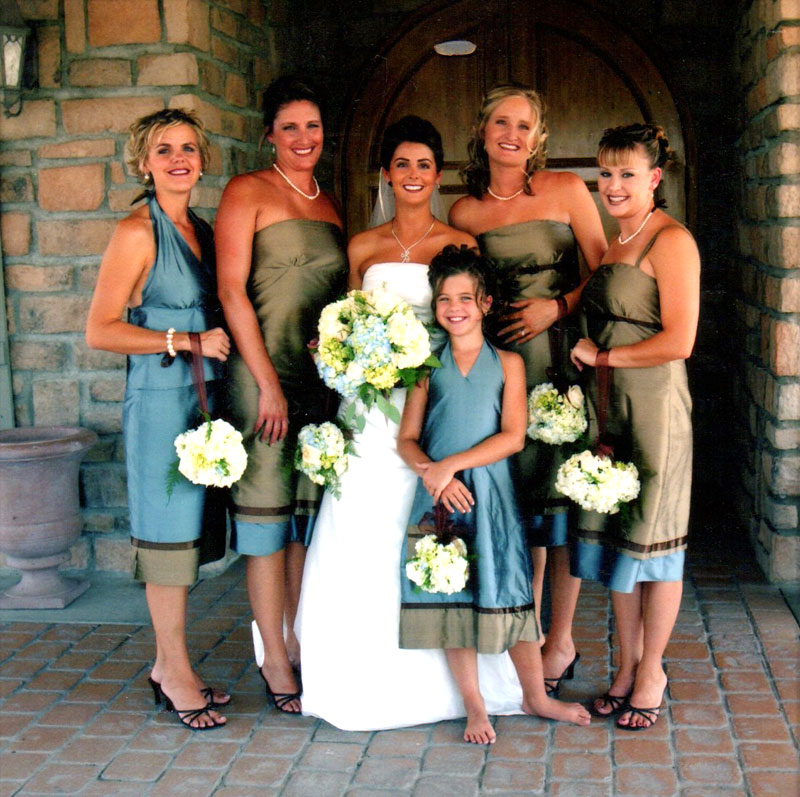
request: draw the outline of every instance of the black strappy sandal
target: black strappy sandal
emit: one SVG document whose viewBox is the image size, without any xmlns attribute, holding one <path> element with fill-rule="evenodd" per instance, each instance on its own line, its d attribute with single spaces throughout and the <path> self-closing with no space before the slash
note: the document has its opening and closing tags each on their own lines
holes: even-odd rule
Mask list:
<svg viewBox="0 0 800 797">
<path fill-rule="evenodd" d="M 559 677 L 555 678 L 544 678 L 545 692 L 548 697 L 557 697 L 559 693 L 561 682 L 565 680 L 572 680 L 574 676 L 574 672 L 575 666 L 580 659 L 580 653 L 576 652 L 575 656 L 569 665 L 565 669 Z"/>
<path fill-rule="evenodd" d="M 633 706 L 628 702 L 620 712 L 621 714 L 630 713 L 631 717 L 637 714 L 645 720 L 648 724 L 632 726 L 628 724 L 620 724 L 618 719 L 615 724 L 617 728 L 628 731 L 642 731 L 651 728 L 657 721 L 660 715 L 661 707 L 651 708 L 641 708 Z"/>
<path fill-rule="evenodd" d="M 231 701 L 230 695 L 227 701 L 222 702 L 214 700 L 214 691 L 212 687 L 206 687 L 199 691 L 205 697 L 207 708 L 214 709 L 229 705 Z M 163 701 L 164 697 L 160 683 L 155 681 L 152 677 L 148 677 L 148 682 L 153 692 L 155 706 L 159 706 Z"/>
<path fill-rule="evenodd" d="M 602 695 L 593 699 L 588 706 L 589 712 L 594 716 L 602 718 L 607 718 L 622 713 L 627 703 L 630 693 L 625 696 L 618 696 L 612 695 L 607 691 Z M 602 707 L 609 707 L 610 711 L 605 712 L 599 711 L 595 708 L 596 701 L 602 701 Z"/>
<path fill-rule="evenodd" d="M 293 693 L 275 693 L 271 688 L 269 683 L 259 667 L 258 671 L 265 684 L 267 696 L 274 704 L 279 711 L 292 715 L 300 715 L 303 711 L 295 711 L 285 708 L 286 705 L 295 700 L 299 700 L 302 694 L 302 689 Z"/>
<path fill-rule="evenodd" d="M 181 710 L 176 708 L 169 697 L 161 690 L 165 705 L 165 709 L 176 714 L 181 724 L 193 731 L 206 731 L 225 726 L 227 722 L 219 722 L 210 715 L 211 706 L 207 705 L 201 708 Z M 200 726 L 190 724 L 206 714 L 212 724 Z"/>
</svg>

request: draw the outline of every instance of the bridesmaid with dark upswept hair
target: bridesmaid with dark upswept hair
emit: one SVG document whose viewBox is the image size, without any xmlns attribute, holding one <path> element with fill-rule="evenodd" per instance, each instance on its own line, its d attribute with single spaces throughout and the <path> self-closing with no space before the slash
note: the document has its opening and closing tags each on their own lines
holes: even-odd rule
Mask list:
<svg viewBox="0 0 800 797">
<path fill-rule="evenodd" d="M 573 572 L 580 577 L 600 580 L 610 588 L 620 650 L 618 670 L 608 691 L 593 701 L 593 713 L 607 717 L 618 715 L 617 728 L 642 731 L 656 723 L 667 681 L 662 661 L 680 607 L 688 523 L 692 461 L 691 403 L 684 360 L 692 353 L 698 323 L 700 258 L 692 235 L 654 203 L 653 194 L 672 155 L 667 139 L 660 126 L 639 123 L 607 130 L 600 141 L 598 189 L 607 212 L 619 222 L 620 231 L 585 287 L 580 301 L 587 334 L 572 350 L 571 359 L 580 368 L 590 367 L 590 399 L 595 409 L 590 431 L 606 433 L 618 460 L 632 460 L 639 470 L 641 493 L 624 514 L 606 515 L 582 510 L 573 547 Z M 609 369 L 613 377 L 603 381 L 606 396 L 600 397 L 599 369 Z M 607 404 L 605 429 L 599 428 L 600 400 Z"/>
<path fill-rule="evenodd" d="M 266 655 L 260 673 L 270 697 L 281 712 L 301 712 L 299 685 L 291 667 L 299 665 L 299 650 L 293 628 L 305 553 L 322 490 L 291 468 L 290 459 L 301 426 L 326 420 L 326 392 L 306 347 L 316 335 L 320 310 L 344 289 L 347 267 L 338 209 L 317 183 L 313 172 L 322 152 L 324 138 L 319 97 L 305 82 L 286 76 L 273 82 L 264 93 L 265 138 L 274 149 L 273 167 L 234 177 L 224 191 L 216 221 L 219 294 L 236 347 L 231 364 L 231 404 L 234 423 L 244 436 L 249 459 L 244 477 L 234 486 L 235 550 L 247 556 L 247 589 Z M 284 615 L 288 632 L 284 642 Z"/>
<path fill-rule="evenodd" d="M 482 253 L 492 259 L 510 286 L 514 300 L 498 334 L 505 344 L 522 355 L 526 369 L 527 392 L 540 383 L 552 381 L 548 372 L 553 367 L 563 372 L 568 363 L 566 339 L 558 351 L 555 323 L 575 310 L 580 296 L 579 248 L 590 271 L 597 267 L 606 246 L 599 214 L 584 181 L 573 173 L 544 170 L 548 134 L 542 97 L 531 89 L 517 84 L 494 87 L 484 98 L 469 149 L 469 162 L 463 172 L 470 195 L 457 201 L 450 212 L 451 224 L 474 235 Z M 567 499 L 554 491 L 555 473 L 562 459 L 559 447 L 528 439 L 517 459 L 518 495 L 533 557 L 533 591 L 539 620 L 545 566 L 549 559 L 552 606 L 551 620 L 542 654 L 547 693 L 556 696 L 562 679 L 571 677 L 579 657 L 572 638 L 572 623 L 581 582 L 570 575 L 567 547 Z"/>
</svg>

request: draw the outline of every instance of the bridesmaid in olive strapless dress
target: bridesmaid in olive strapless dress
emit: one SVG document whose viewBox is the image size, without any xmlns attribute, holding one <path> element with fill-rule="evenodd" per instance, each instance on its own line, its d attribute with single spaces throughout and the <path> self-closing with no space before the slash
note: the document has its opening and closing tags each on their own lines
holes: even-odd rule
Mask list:
<svg viewBox="0 0 800 797">
<path fill-rule="evenodd" d="M 326 391 L 314 368 L 307 344 L 318 335 L 316 327 L 321 310 L 344 290 L 347 269 L 338 208 L 318 185 L 313 171 L 322 153 L 324 134 L 318 98 L 311 86 L 292 76 L 275 79 L 263 95 L 265 137 L 274 150 L 273 167 L 234 177 L 223 192 L 216 224 L 219 293 L 237 350 L 231 373 L 234 420 L 244 436 L 249 458 L 246 472 L 234 491 L 235 517 L 234 548 L 247 556 L 248 592 L 265 654 L 260 670 L 268 696 L 282 712 L 301 712 L 297 677 L 291 667 L 299 664 L 300 652 L 292 629 L 299 595 L 307 537 L 322 492 L 292 469 L 292 453 L 297 434 L 304 424 L 326 419 Z"/>
<path fill-rule="evenodd" d="M 607 245 L 598 212 L 584 181 L 574 173 L 545 171 L 547 132 L 542 98 L 534 91 L 517 85 L 495 87 L 486 94 L 479 112 L 475 133 L 469 146 L 470 160 L 464 172 L 470 196 L 461 199 L 451 208 L 451 224 L 475 235 L 483 254 L 495 260 L 512 285 L 507 286 L 513 302 L 499 333 L 503 343 L 521 354 L 525 361 L 528 390 L 549 379 L 547 368 L 567 369 L 566 351 L 553 340 L 554 358 L 551 354 L 551 338 L 558 322 L 570 329 L 566 316 L 577 307 L 579 292 L 578 248 L 590 270 L 596 267 Z M 578 657 L 572 637 L 572 622 L 580 588 L 580 581 L 570 576 L 567 548 L 567 504 L 553 489 L 554 477 L 562 456 L 557 447 L 527 439 L 525 448 L 517 458 L 517 481 L 527 536 L 532 547 L 534 574 L 533 589 L 538 621 L 541 607 L 545 566 L 549 563 L 551 592 L 551 618 L 542 654 L 547 687 L 550 693 L 556 695 L 563 677 L 571 677 Z"/>
<path fill-rule="evenodd" d="M 254 236 L 252 265 L 247 285 L 247 291 L 259 322 L 264 341 L 289 406 L 289 435 L 270 446 L 257 442 L 258 385 L 242 357 L 236 351 L 231 358 L 231 409 L 234 425 L 242 431 L 248 455 L 248 466 L 242 479 L 233 486 L 235 529 L 234 549 L 243 554 L 268 555 L 284 548 L 289 541 L 307 542 L 323 489 L 289 466 L 299 430 L 303 425 L 328 419 L 335 401 L 321 383 L 308 348 L 308 342 L 316 337 L 320 311 L 344 289 L 346 262 L 341 231 L 334 223 L 307 219 L 292 219 L 276 223 L 256 232 Z"/>
</svg>

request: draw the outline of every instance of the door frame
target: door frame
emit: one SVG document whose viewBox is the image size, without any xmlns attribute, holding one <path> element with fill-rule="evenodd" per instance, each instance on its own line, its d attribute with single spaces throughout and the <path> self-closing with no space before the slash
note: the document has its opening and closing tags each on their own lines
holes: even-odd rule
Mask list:
<svg viewBox="0 0 800 797">
<path fill-rule="evenodd" d="M 435 43 L 455 37 L 500 15 L 508 15 L 515 4 L 530 0 L 440 0 L 425 5 L 412 14 L 386 41 L 372 60 L 373 67 L 353 90 L 346 105 L 349 112 L 343 123 L 341 142 L 335 163 L 335 178 L 346 213 L 347 230 L 351 235 L 361 227 L 361 220 L 369 217 L 371 209 L 355 202 L 355 186 L 378 164 L 378 134 L 385 126 L 387 114 L 407 81 L 430 56 Z M 680 174 L 670 176 L 670 180 L 678 179 L 684 196 L 687 225 L 693 228 L 696 214 L 695 148 L 692 121 L 675 81 L 669 80 L 659 50 L 650 41 L 645 51 L 631 30 L 592 0 L 550 0 L 536 3 L 544 23 L 580 42 L 611 67 L 627 85 L 647 121 L 656 121 L 664 127 L 679 158 Z M 495 74 L 486 78 L 483 93 L 496 82 L 514 79 L 509 55 L 504 64 L 500 63 Z M 589 165 L 582 159 L 552 159 L 547 162 L 550 167 L 567 168 Z M 513 51 L 512 42 L 497 43 L 509 54 Z"/>
</svg>

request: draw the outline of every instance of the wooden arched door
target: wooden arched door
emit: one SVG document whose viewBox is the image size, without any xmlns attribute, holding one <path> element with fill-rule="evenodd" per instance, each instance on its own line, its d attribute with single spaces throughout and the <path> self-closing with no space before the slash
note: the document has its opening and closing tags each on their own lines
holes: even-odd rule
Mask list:
<svg viewBox="0 0 800 797">
<path fill-rule="evenodd" d="M 568 169 L 582 175 L 591 189 L 596 190 L 594 158 L 597 142 L 603 128 L 644 120 L 663 125 L 682 165 L 666 179 L 662 191 L 672 214 L 685 221 L 690 207 L 686 192 L 688 170 L 684 129 L 675 101 L 666 83 L 646 53 L 633 39 L 587 2 L 561 0 L 462 0 L 423 8 L 373 62 L 377 65 L 359 90 L 346 123 L 338 174 L 345 203 L 349 234 L 365 229 L 374 200 L 379 168 L 377 150 L 384 127 L 409 112 L 430 119 L 442 133 L 446 163 L 441 188 L 447 207 L 465 192 L 457 172 L 466 157 L 467 144 L 481 98 L 486 90 L 499 82 L 514 81 L 533 86 L 545 97 L 550 135 L 548 146 L 548 169 Z M 462 38 L 477 44 L 473 55 L 446 57 L 434 53 L 435 43 Z M 610 232 L 615 222 L 604 219 Z"/>
</svg>

